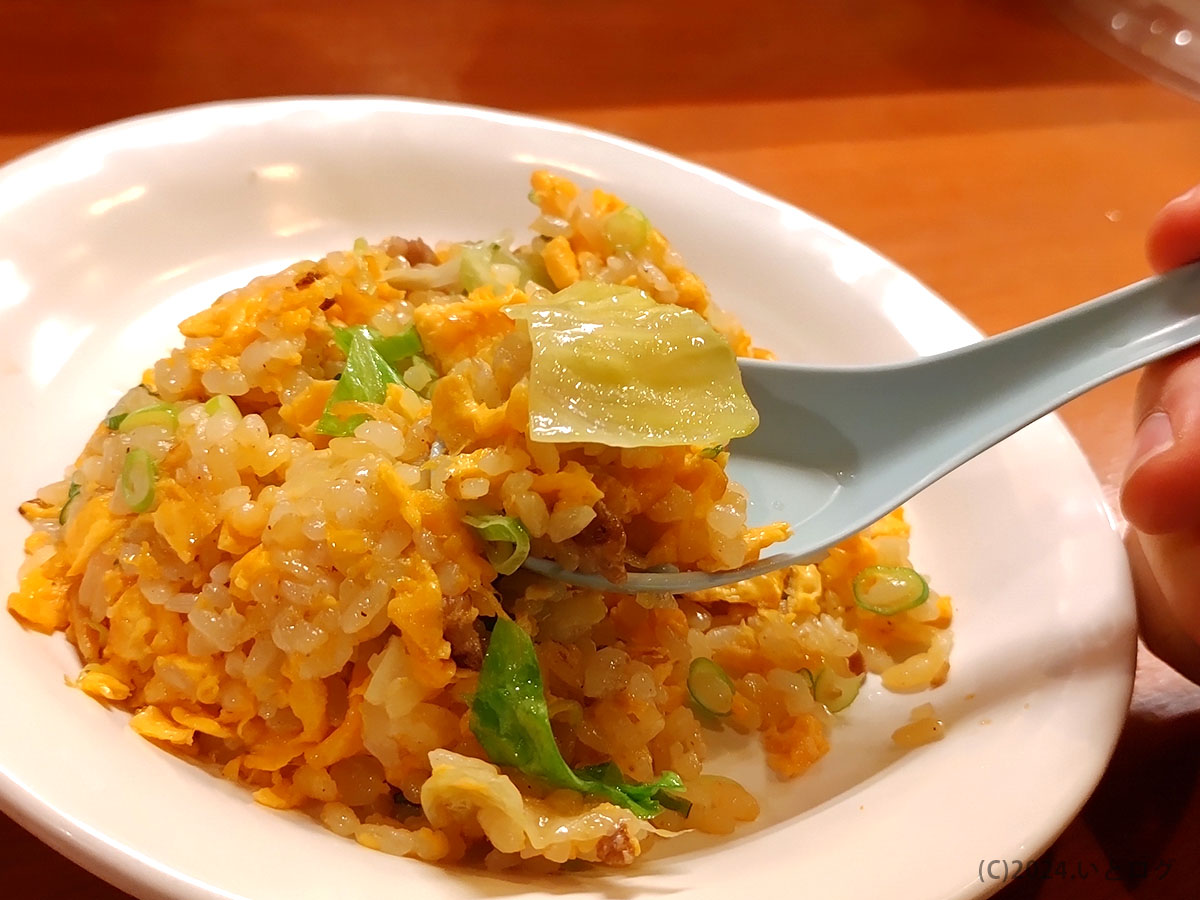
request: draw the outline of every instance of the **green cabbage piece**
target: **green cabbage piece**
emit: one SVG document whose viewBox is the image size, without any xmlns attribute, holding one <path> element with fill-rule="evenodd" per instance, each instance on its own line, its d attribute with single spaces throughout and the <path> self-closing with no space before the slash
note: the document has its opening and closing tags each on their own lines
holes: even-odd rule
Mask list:
<svg viewBox="0 0 1200 900">
<path fill-rule="evenodd" d="M 585 281 L 574 284 L 542 303 L 517 304 L 505 309 L 513 318 L 527 323 L 532 345 L 529 436 L 543 442 L 593 442 L 616 447 L 691 445 L 712 446 L 752 433 L 760 420 L 742 385 L 736 357 L 728 342 L 698 313 L 676 305 L 660 303 L 633 287 Z"/>
<path fill-rule="evenodd" d="M 386 337 L 370 326 L 361 325 L 344 328 L 333 328 L 333 336 L 335 343 L 344 354 L 348 355 L 355 335 L 366 339 L 387 364 L 395 369 L 405 360 L 422 353 L 423 346 L 414 325 L 399 334 Z"/>
<path fill-rule="evenodd" d="M 347 401 L 381 404 L 386 400 L 387 385 L 400 382 L 398 375 L 373 344 L 371 334 L 364 329 L 336 329 L 334 338 L 347 355 L 345 367 L 331 394 L 316 430 L 320 433 L 336 436 L 352 435 L 356 427 L 370 417 L 359 413 L 343 420 L 331 411 L 340 403 Z"/>
<path fill-rule="evenodd" d="M 558 748 L 552 731 L 540 668 L 532 640 L 520 626 L 507 619 L 497 619 L 480 672 L 477 690 L 472 702 L 471 730 L 493 763 L 514 768 L 551 785 L 601 797 L 646 819 L 661 812 L 660 793 L 681 793 L 685 788 L 677 773 L 666 771 L 655 782 L 643 783 L 625 781 L 613 763 L 573 770 L 567 765 Z"/>
</svg>

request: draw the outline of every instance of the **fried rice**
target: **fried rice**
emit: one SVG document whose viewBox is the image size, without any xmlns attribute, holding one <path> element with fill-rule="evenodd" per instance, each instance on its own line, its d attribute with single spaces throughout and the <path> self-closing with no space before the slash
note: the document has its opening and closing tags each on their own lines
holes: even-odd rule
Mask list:
<svg viewBox="0 0 1200 900">
<path fill-rule="evenodd" d="M 77 688 L 128 713 L 138 734 L 249 789 L 265 807 L 301 810 L 364 846 L 432 861 L 554 867 L 572 860 L 623 866 L 655 839 L 688 829 L 722 835 L 758 815 L 757 801 L 735 781 L 703 772 L 710 728 L 729 728 L 761 742 L 766 764 L 782 779 L 800 776 L 828 752 L 838 710 L 853 700 L 864 671 L 898 692 L 941 684 L 949 667 L 951 602 L 930 589 L 910 608 L 884 615 L 858 603 L 856 579 L 875 567 L 911 571 L 907 523 L 899 510 L 834 548 L 824 560 L 720 588 L 686 595 L 603 593 L 505 569 L 475 521 L 485 515 L 520 523 L 533 555 L 617 579 L 624 570 L 665 564 L 708 571 L 737 567 L 786 534 L 786 526 L 747 527 L 745 492 L 725 474 L 726 449 L 694 446 L 616 448 L 594 443 L 543 443 L 528 438 L 530 337 L 504 310 L 585 280 L 629 285 L 705 316 L 739 355 L 763 355 L 638 210 L 601 191 L 585 195 L 563 178 L 541 171 L 532 178 L 537 217 L 527 245 L 443 244 L 396 238 L 305 261 L 231 292 L 180 325 L 184 344 L 154 365 L 107 415 L 63 480 L 44 488 L 20 509 L 33 528 L 10 612 L 30 629 L 65 632 L 82 659 Z M 488 755 L 473 704 L 497 622 L 514 623 L 532 639 L 553 741 L 573 771 L 613 763 L 622 783 L 646 785 L 675 772 L 677 787 L 642 809 L 552 783 Z M 416 334 L 419 344 L 374 403 L 338 391 L 350 363 L 340 335 L 365 326 L 380 341 Z M 937 738 L 941 727 L 929 709 L 896 734 L 909 745 Z M 715 709 L 694 680 L 706 671 L 723 705 Z M 332 409 L 343 428 L 324 428 Z"/>
</svg>

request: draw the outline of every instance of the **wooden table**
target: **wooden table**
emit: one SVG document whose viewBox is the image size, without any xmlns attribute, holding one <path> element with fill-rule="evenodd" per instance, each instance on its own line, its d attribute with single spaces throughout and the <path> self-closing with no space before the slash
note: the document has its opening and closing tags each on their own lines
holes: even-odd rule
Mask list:
<svg viewBox="0 0 1200 900">
<path fill-rule="evenodd" d="M 1067 30 L 1040 3 L 1025 0 L 786 0 L 743 6 L 706 0 L 556 0 L 330 3 L 325 0 L 78 2 L 6 0 L 0 5 L 0 162 L 81 128 L 131 114 L 214 99 L 302 93 L 386 93 L 475 103 L 544 114 L 633 137 L 730 173 L 826 218 L 897 260 L 991 333 L 1046 314 L 1147 274 L 1141 248 L 1148 219 L 1163 202 L 1200 178 L 1200 105 L 1120 66 Z M 1191 898 L 1200 887 L 1200 690 L 1142 651 L 1131 713 L 1112 764 L 1094 795 L 1033 873 L 1004 888 L 1003 898 Z M 124 895 L 60 857 L 0 816 L 0 895 L 16 898 L 118 898 Z M 1111 500 L 1116 493 L 1130 435 L 1130 376 L 1074 401 L 1063 412 Z"/>
</svg>

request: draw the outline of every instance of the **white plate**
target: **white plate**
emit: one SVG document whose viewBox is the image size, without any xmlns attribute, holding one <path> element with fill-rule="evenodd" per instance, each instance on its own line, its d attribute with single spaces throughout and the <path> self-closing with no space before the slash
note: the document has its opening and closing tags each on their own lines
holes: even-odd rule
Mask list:
<svg viewBox="0 0 1200 900">
<path fill-rule="evenodd" d="M 575 892 L 601 898 L 684 892 L 696 897 L 881 897 L 918 900 L 985 895 L 996 888 L 985 860 L 1031 859 L 1047 846 L 1083 804 L 1107 763 L 1129 699 L 1134 649 L 1134 617 L 1125 559 L 1084 458 L 1058 420 L 1037 423 L 942 481 L 911 504 L 916 562 L 958 605 L 950 682 L 931 695 L 897 696 L 868 688 L 834 732 L 832 753 L 798 781 L 780 785 L 766 773 L 752 739 L 720 742 L 712 768 L 737 774 L 763 802 L 761 819 L 726 840 L 691 838 L 661 844 L 631 870 L 539 880 L 456 871 L 367 851 L 295 815 L 257 807 L 247 794 L 151 746 L 127 728 L 127 717 L 63 686 L 78 664 L 65 640 L 24 632 L 5 615 L 0 627 L 0 801 L 7 812 L 57 849 L 136 896 L 182 898 L 247 897 L 255 900 L 404 895 L 442 898 Z M 784 358 L 847 363 L 886 360 L 947 349 L 978 337 L 967 323 L 905 272 L 824 223 L 741 183 L 652 149 L 568 125 L 471 108 L 383 98 L 322 98 L 210 105 L 128 120 L 48 147 L 0 169 L 0 417 L 11 436 L 1 452 L 0 570 L 11 588 L 26 527 L 14 511 L 39 485 L 59 478 L 109 404 L 176 340 L 175 322 L 251 276 L 368 236 L 482 237 L 522 229 L 532 216 L 525 198 L 530 170 L 543 166 L 618 193 L 643 208 L 708 282 L 715 297 Z M 905 756 L 892 750 L 889 733 L 927 698 L 949 722 L 945 740 Z"/>
</svg>

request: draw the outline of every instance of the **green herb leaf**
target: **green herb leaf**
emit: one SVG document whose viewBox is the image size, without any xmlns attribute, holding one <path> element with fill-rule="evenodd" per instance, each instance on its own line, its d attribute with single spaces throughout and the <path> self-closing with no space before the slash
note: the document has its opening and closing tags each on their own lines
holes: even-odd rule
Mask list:
<svg viewBox="0 0 1200 900">
<path fill-rule="evenodd" d="M 369 417 L 362 413 L 343 420 L 331 411 L 340 403 L 348 401 L 381 404 L 386 400 L 388 384 L 399 383 L 399 378 L 394 370 L 377 350 L 365 329 L 337 329 L 335 333 L 335 341 L 346 341 L 345 351 L 347 358 L 342 374 L 331 394 L 317 428 L 318 433 L 345 437 Z M 349 332 L 349 339 L 339 338 L 338 331 Z"/>
<path fill-rule="evenodd" d="M 486 552 L 489 560 L 500 575 L 510 575 L 522 565 L 530 553 L 530 537 L 522 522 L 516 517 L 493 515 L 488 516 L 466 516 L 462 520 L 474 529 L 488 544 Z"/>
<path fill-rule="evenodd" d="M 552 785 L 602 797 L 645 818 L 655 816 L 662 808 L 655 796 L 661 791 L 681 792 L 684 786 L 678 775 L 668 771 L 653 783 L 625 782 L 612 762 L 575 771 L 566 765 L 553 736 L 539 665 L 532 641 L 520 626 L 506 619 L 497 619 L 481 669 L 477 690 L 472 703 L 471 729 L 492 762 L 517 769 Z"/>
</svg>

